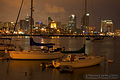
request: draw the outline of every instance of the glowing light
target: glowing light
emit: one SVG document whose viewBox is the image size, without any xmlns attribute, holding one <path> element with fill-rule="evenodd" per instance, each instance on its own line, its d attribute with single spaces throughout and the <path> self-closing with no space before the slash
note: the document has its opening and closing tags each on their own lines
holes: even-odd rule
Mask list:
<svg viewBox="0 0 120 80">
<path fill-rule="evenodd" d="M 86 16 L 89 16 L 89 14 L 86 14 Z"/>
<path fill-rule="evenodd" d="M 57 31 L 59 32 L 61 30 L 58 29 Z"/>
<path fill-rule="evenodd" d="M 96 33 L 97 33 L 97 31 L 93 32 Z"/>
<path fill-rule="evenodd" d="M 72 15 L 73 18 L 75 18 L 75 15 Z"/>
<path fill-rule="evenodd" d="M 25 20 L 28 21 L 30 20 Z"/>
<path fill-rule="evenodd" d="M 19 31 L 19 34 L 25 34 L 21 31 Z"/>
<path fill-rule="evenodd" d="M 46 29 L 42 28 L 41 31 L 42 29 L 42 31 Z"/>
<path fill-rule="evenodd" d="M 41 29 L 42 31 L 46 31 L 46 29 L 42 28 Z"/>
<path fill-rule="evenodd" d="M 85 34 L 87 34 L 87 31 L 85 31 Z"/>
<path fill-rule="evenodd" d="M 40 25 L 42 22 L 39 22 Z"/>
<path fill-rule="evenodd" d="M 11 22 L 12 25 L 14 22 Z"/>
</svg>

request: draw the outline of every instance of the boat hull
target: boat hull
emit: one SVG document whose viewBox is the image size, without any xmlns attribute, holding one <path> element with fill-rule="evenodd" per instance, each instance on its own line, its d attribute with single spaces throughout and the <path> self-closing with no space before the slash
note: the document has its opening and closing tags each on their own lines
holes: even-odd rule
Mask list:
<svg viewBox="0 0 120 80">
<path fill-rule="evenodd" d="M 25 50 L 23 51 L 9 51 L 10 57 L 13 59 L 31 59 L 29 60 L 34 59 L 55 59 L 59 58 L 63 56 L 63 54 L 59 52 L 57 52 L 49 53 L 51 52 L 47 53 L 43 51 L 31 51 Z"/>
<path fill-rule="evenodd" d="M 52 61 L 54 67 L 57 67 L 55 68 L 68 65 L 73 67 L 74 68 L 84 67 L 93 66 L 99 64 L 100 64 L 100 63 L 103 59 L 105 57 L 98 57 L 94 59 L 89 60 L 91 59 L 87 59 L 87 61 L 85 58 L 85 60 L 71 61 L 61 61 L 63 62 L 55 61 L 56 60 Z"/>
</svg>

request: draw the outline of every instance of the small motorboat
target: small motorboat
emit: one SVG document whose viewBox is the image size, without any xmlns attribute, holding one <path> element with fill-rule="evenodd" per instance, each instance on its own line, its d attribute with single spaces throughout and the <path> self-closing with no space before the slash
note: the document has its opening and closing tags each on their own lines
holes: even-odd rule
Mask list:
<svg viewBox="0 0 120 80">
<path fill-rule="evenodd" d="M 72 73 L 73 71 L 73 70 L 72 66 L 66 66 L 68 65 L 64 66 L 61 66 L 59 70 L 62 74 L 63 73 L 67 72 Z"/>
</svg>

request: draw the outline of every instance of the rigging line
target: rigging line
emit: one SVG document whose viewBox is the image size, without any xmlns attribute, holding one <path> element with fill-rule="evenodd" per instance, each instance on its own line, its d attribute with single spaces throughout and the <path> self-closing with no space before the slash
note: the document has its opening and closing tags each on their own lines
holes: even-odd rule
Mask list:
<svg viewBox="0 0 120 80">
<path fill-rule="evenodd" d="M 14 28 L 14 32 L 15 30 L 15 28 L 17 24 L 18 20 L 22 7 L 24 0 L 22 0 L 22 1 L 18 14 L 16 21 Z M 13 36 L 13 31 L 12 34 Z M 12 35 L 11 38 L 13 37 Z M 10 42 L 11 42 L 11 41 L 10 40 Z"/>
<path fill-rule="evenodd" d="M 15 27 L 16 27 L 19 16 L 21 11 L 24 0 L 22 0 L 22 1 L 18 14 L 15 25 L 14 30 L 15 32 Z"/>
</svg>

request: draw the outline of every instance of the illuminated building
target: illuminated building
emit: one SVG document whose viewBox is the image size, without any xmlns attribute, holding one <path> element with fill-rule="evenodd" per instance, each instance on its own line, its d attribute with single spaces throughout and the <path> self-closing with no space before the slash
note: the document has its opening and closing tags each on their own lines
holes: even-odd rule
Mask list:
<svg viewBox="0 0 120 80">
<path fill-rule="evenodd" d="M 49 29 L 51 25 L 51 22 L 54 20 L 50 17 L 48 17 L 48 25 Z"/>
<path fill-rule="evenodd" d="M 68 30 L 72 30 L 70 31 L 74 32 L 76 31 L 76 16 L 73 14 L 72 13 L 69 17 L 68 28 Z"/>
<path fill-rule="evenodd" d="M 25 30 L 25 20 L 20 20 L 20 30 L 23 31 Z"/>
<path fill-rule="evenodd" d="M 4 27 L 6 30 L 10 30 L 11 24 L 11 22 L 4 22 Z"/>
<path fill-rule="evenodd" d="M 0 22 L 0 27 L 1 29 L 4 25 L 4 23 L 2 22 Z"/>
<path fill-rule="evenodd" d="M 57 29 L 55 28 L 58 28 L 56 26 L 56 22 L 54 21 L 52 21 L 50 27 L 51 28 Z"/>
<path fill-rule="evenodd" d="M 82 32 L 84 29 L 86 33 L 90 31 L 88 31 L 89 21 L 89 14 L 86 14 L 86 27 L 85 24 L 85 15 L 83 15 L 83 17 L 81 19 L 81 26 Z"/>
<path fill-rule="evenodd" d="M 41 22 L 35 22 L 35 27 L 36 29 L 40 29 L 44 27 L 46 27 L 46 25 Z"/>
<path fill-rule="evenodd" d="M 104 33 L 109 32 L 113 32 L 113 24 L 112 20 L 101 20 L 101 32 Z"/>
<path fill-rule="evenodd" d="M 28 16 L 28 13 L 26 17 L 25 16 L 25 21 L 24 32 L 27 33 L 28 33 L 28 32 L 30 28 L 31 23 L 31 18 L 32 17 Z M 34 26 L 34 19 L 32 19 L 33 20 L 32 23 L 33 21 L 32 26 Z"/>
<path fill-rule="evenodd" d="M 30 23 L 30 16 L 27 15 L 25 18 L 25 29 L 29 29 Z"/>
<path fill-rule="evenodd" d="M 14 31 L 15 24 L 16 23 L 12 22 L 11 23 L 10 31 Z"/>
<path fill-rule="evenodd" d="M 86 26 L 89 26 L 89 14 L 86 14 Z M 85 15 L 83 15 L 83 17 L 81 19 L 81 25 L 84 26 L 85 24 Z"/>
<path fill-rule="evenodd" d="M 41 25 L 42 22 L 35 22 L 35 27 L 36 29 L 40 29 Z"/>
</svg>

